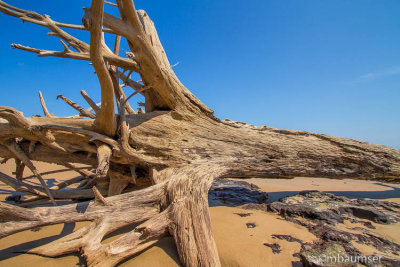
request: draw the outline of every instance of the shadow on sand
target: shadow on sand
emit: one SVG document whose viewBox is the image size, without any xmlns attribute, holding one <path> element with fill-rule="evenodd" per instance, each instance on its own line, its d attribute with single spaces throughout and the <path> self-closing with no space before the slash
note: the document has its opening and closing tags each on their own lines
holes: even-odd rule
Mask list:
<svg viewBox="0 0 400 267">
<path fill-rule="evenodd" d="M 47 237 L 27 242 L 16 245 L 2 250 L 0 250 L 0 261 L 8 259 L 17 256 L 21 253 L 25 253 L 27 250 L 41 246 L 49 243 L 53 241 L 69 234 L 72 233 L 75 226 L 75 223 L 65 223 L 63 228 L 60 234 Z"/>
</svg>

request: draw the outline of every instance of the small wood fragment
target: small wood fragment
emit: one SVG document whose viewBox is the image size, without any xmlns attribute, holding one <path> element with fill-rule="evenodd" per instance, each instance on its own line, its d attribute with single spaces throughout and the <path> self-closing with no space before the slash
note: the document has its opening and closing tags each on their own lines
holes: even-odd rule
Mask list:
<svg viewBox="0 0 400 267">
<path fill-rule="evenodd" d="M 100 192 L 96 187 L 97 186 L 93 186 L 92 188 L 95 198 L 95 203 L 99 203 L 105 206 L 109 206 L 110 205 L 106 199 L 104 198 Z"/>
<path fill-rule="evenodd" d="M 131 166 L 130 168 L 132 179 L 132 183 L 136 185 L 137 181 L 135 180 L 137 180 L 136 167 L 137 166 Z"/>
</svg>

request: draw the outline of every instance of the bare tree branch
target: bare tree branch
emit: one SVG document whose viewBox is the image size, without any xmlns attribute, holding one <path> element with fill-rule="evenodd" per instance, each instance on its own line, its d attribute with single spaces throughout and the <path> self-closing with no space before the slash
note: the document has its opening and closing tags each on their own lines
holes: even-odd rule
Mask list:
<svg viewBox="0 0 400 267">
<path fill-rule="evenodd" d="M 95 203 L 98 202 L 96 203 L 101 203 L 103 205 L 108 206 L 110 205 L 107 201 L 102 195 L 96 187 L 97 186 L 93 186 L 92 188 L 95 198 Z"/>
<path fill-rule="evenodd" d="M 5 143 L 8 149 L 20 160 L 27 166 L 38 179 L 39 180 L 47 195 L 50 199 L 55 207 L 56 203 L 46 183 L 33 164 L 29 158 L 16 142 L 11 140 Z"/>
<path fill-rule="evenodd" d="M 44 113 L 46 117 L 53 117 L 53 115 L 51 115 L 48 111 L 43 97 L 41 91 L 39 91 L 39 95 L 42 108 Z"/>
<path fill-rule="evenodd" d="M 32 23 L 43 26 L 46 26 L 46 23 L 42 21 L 42 16 L 35 12 L 22 9 L 12 6 L 2 1 L 0 1 L 0 11 L 8 15 L 13 16 L 19 18 L 23 21 L 31 22 Z M 54 23 L 57 27 L 74 29 L 81 30 L 87 30 L 83 25 L 79 25 L 63 23 L 54 21 Z M 114 34 L 115 32 L 110 29 L 104 28 L 103 27 L 103 32 L 111 33 Z"/>
<path fill-rule="evenodd" d="M 48 198 L 47 197 L 49 196 L 45 193 L 44 193 L 33 186 L 24 182 L 20 181 L 17 180 L 1 172 L 0 173 L 0 181 L 7 185 L 11 187 L 15 190 L 19 192 L 23 192 L 26 193 L 40 196 Z"/>
<path fill-rule="evenodd" d="M 33 48 L 28 46 L 24 46 L 19 44 L 11 44 L 11 48 L 19 49 L 25 51 L 36 53 L 40 57 L 55 57 L 75 59 L 80 60 L 91 61 L 89 53 L 83 52 L 74 52 L 70 50 L 65 51 L 56 51 Z M 118 66 L 129 70 L 138 71 L 138 64 L 131 60 L 117 56 L 111 53 L 104 54 L 104 59 L 110 63 L 110 64 Z"/>
<path fill-rule="evenodd" d="M 113 73 L 127 85 L 136 91 L 137 91 L 143 88 L 143 87 L 144 86 L 139 83 L 134 81 L 129 78 L 129 75 L 126 75 L 122 72 L 117 70 Z M 144 95 L 144 93 L 140 93 L 143 95 Z"/>
<path fill-rule="evenodd" d="M 88 117 L 94 119 L 96 118 L 96 116 L 90 112 L 89 112 L 71 100 L 67 98 L 62 95 L 58 94 L 60 95 L 57 95 L 57 99 L 61 98 L 63 100 L 69 105 L 75 109 L 80 112 L 80 116 Z"/>
<path fill-rule="evenodd" d="M 101 109 L 97 116 L 95 123 L 99 131 L 110 136 L 114 136 L 116 131 L 116 123 L 114 107 L 114 91 L 112 79 L 105 65 L 102 48 L 102 40 L 103 36 L 101 31 L 103 23 L 104 5 L 104 0 L 93 0 L 90 13 L 91 14 L 85 13 L 85 18 L 83 19 L 85 25 L 90 31 L 90 57 L 99 80 L 101 88 Z M 86 16 L 90 14 L 90 18 Z"/>
<path fill-rule="evenodd" d="M 115 7 L 117 7 L 119 6 L 115 3 L 109 1 L 105 1 L 105 3 Z"/>
<path fill-rule="evenodd" d="M 18 180 L 22 180 L 23 174 L 25 168 L 25 164 L 20 160 L 16 158 L 15 160 L 16 166 L 15 176 Z"/>
<path fill-rule="evenodd" d="M 114 46 L 114 54 L 118 56 L 119 54 L 120 47 L 121 37 L 120 35 L 116 35 Z"/>
<path fill-rule="evenodd" d="M 96 114 L 100 111 L 100 109 L 97 105 L 89 96 L 84 90 L 81 90 L 80 92 L 83 97 L 87 102 Z"/>
<path fill-rule="evenodd" d="M 129 99 L 136 95 L 137 94 L 143 93 L 145 91 L 151 88 L 151 86 L 146 86 L 137 91 L 133 93 L 127 98 L 125 100 L 123 104 L 125 105 Z"/>
</svg>

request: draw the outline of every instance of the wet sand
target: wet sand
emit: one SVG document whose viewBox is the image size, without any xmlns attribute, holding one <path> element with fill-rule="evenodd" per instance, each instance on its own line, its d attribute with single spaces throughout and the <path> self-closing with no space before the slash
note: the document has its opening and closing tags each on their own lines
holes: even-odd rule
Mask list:
<svg viewBox="0 0 400 267">
<path fill-rule="evenodd" d="M 255 184 L 263 191 L 268 192 L 270 202 L 276 201 L 283 197 L 292 196 L 297 194 L 301 191 L 308 190 L 315 190 L 328 192 L 340 196 L 344 196 L 350 198 L 367 198 L 391 201 L 399 203 L 400 197 L 400 184 L 390 184 L 372 181 L 351 179 L 340 179 L 318 178 L 296 177 L 292 179 L 260 179 L 258 178 L 246 179 L 247 182 Z"/>
<path fill-rule="evenodd" d="M 254 210 L 245 210 L 235 207 L 210 207 L 212 226 L 221 260 L 223 266 L 301 266 L 300 260 L 292 255 L 300 250 L 300 245 L 295 242 L 288 242 L 284 240 L 273 239 L 271 235 L 276 234 L 290 235 L 306 242 L 313 242 L 317 238 L 303 227 L 293 223 L 282 220 L 278 215 Z M 282 197 L 293 195 L 303 190 L 317 190 L 330 192 L 352 198 L 365 197 L 392 201 L 400 203 L 400 186 L 360 180 L 353 180 L 349 179 L 337 180 L 322 178 L 305 178 L 297 177 L 293 179 L 251 179 L 245 180 L 256 185 L 269 194 L 272 201 Z M 79 266 L 79 260 L 78 255 L 69 255 L 53 259 L 34 255 L 22 254 L 17 252 L 46 243 L 68 234 L 87 224 L 88 223 L 77 223 L 43 227 L 34 231 L 29 230 L 0 239 L 0 266 Z M 119 266 L 179 266 L 179 261 L 174 243 L 172 238 L 165 238 L 156 245 L 137 256 L 124 262 Z M 400 243 L 400 223 L 392 225 L 382 225 L 374 224 L 377 228 L 375 233 L 390 237 L 395 242 Z M 44 175 L 50 185 L 76 176 L 76 172 L 68 171 Z M 56 165 L 40 163 L 36 167 L 42 172 L 63 169 Z M 10 188 L 0 183 L 0 200 L 4 201 L 12 192 Z M 14 169 L 14 164 L 11 159 L 7 164 L 0 165 L 0 171 L 10 175 Z M 277 243 L 281 246 L 282 252 L 274 255 L 271 248 L 264 245 L 264 243 Z M 373 248 L 360 246 L 359 249 L 369 253 Z M 102 242 L 108 242 L 118 237 L 116 235 Z M 30 175 L 30 171 L 26 171 L 25 175 Z M 247 227 L 248 222 L 252 226 L 256 227 Z"/>
</svg>

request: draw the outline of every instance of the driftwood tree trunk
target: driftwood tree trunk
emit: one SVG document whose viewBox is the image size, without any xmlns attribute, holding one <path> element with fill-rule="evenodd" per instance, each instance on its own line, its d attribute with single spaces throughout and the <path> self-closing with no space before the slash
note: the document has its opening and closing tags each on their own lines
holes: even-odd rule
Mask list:
<svg viewBox="0 0 400 267">
<path fill-rule="evenodd" d="M 26 209 L 17 206 L 0 203 L 1 224 L 0 237 L 35 227 L 68 222 L 91 221 L 91 224 L 63 238 L 28 252 L 52 257 L 79 251 L 84 255 L 89 266 L 113 266 L 153 245 L 165 235 L 172 235 L 175 239 L 181 262 L 186 266 L 219 266 L 220 262 L 211 229 L 207 198 L 208 189 L 215 177 L 285 177 L 296 176 L 359 177 L 379 180 L 398 179 L 400 175 L 400 151 L 395 149 L 348 139 L 291 130 L 281 130 L 265 126 L 257 127 L 237 122 L 217 120 L 210 109 L 203 104 L 182 85 L 172 70 L 152 22 L 143 10 L 136 10 L 131 0 L 117 0 L 116 6 L 121 14 L 118 18 L 104 12 L 104 1 L 92 0 L 92 7 L 84 9 L 83 26 L 57 22 L 34 12 L 21 9 L 0 1 L 0 12 L 46 27 L 61 40 L 64 51 L 51 51 L 13 44 L 14 48 L 36 53 L 40 56 L 49 56 L 91 61 L 98 77 L 101 90 L 101 103 L 99 107 L 83 90 L 82 94 L 94 111 L 86 110 L 65 97 L 61 98 L 80 112 L 81 117 L 60 118 L 50 114 L 41 95 L 40 97 L 45 116 L 26 118 L 18 111 L 9 107 L 0 107 L 0 117 L 5 120 L 0 125 L 0 156 L 6 159 L 15 158 L 17 164 L 16 179 L 0 172 L 0 180 L 18 190 L 36 196 L 40 199 L 56 199 L 94 200 L 63 206 Z M 23 166 L 35 169 L 32 160 L 59 164 L 78 171 L 82 176 L 51 188 L 36 186 L 22 178 Z M 104 236 L 122 227 L 136 224 L 136 228 L 109 244 L 100 244 Z M 70 28 L 90 31 L 91 43 L 87 45 L 60 28 Z M 145 113 L 134 111 L 129 105 L 128 99 L 137 94 L 145 95 Z M 103 32 L 114 33 L 116 37 L 114 52 L 105 45 Z M 131 50 L 122 57 L 119 52 L 120 38 L 126 38 Z M 85 164 L 93 168 L 94 172 L 77 168 L 75 163 Z M 134 81 L 129 77 L 132 72 L 140 73 L 141 81 Z M 66 186 L 80 182 L 76 189 L 63 190 Z M 126 86 L 134 90 L 130 95 L 122 91 Z M 115 104 L 120 112 L 115 114 Z M 37 179 L 42 179 L 36 170 Z"/>
</svg>

